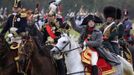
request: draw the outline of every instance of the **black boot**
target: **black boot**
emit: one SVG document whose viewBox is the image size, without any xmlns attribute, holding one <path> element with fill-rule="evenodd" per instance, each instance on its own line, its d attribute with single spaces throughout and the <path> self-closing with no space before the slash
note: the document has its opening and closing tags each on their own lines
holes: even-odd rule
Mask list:
<svg viewBox="0 0 134 75">
<path fill-rule="evenodd" d="M 95 65 L 93 65 L 92 68 L 91 75 L 99 75 L 99 72 L 97 71 L 99 71 L 97 66 Z"/>
<path fill-rule="evenodd" d="M 66 75 L 66 69 L 64 61 L 64 59 L 58 59 L 60 60 L 56 60 L 58 71 L 58 75 Z"/>
</svg>

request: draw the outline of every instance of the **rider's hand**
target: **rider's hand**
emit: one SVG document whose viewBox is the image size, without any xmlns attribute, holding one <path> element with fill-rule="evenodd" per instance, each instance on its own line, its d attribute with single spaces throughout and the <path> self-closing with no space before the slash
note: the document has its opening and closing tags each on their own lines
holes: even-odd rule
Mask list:
<svg viewBox="0 0 134 75">
<path fill-rule="evenodd" d="M 75 17 L 75 12 L 72 12 L 68 14 L 68 17 L 71 18 Z"/>
</svg>

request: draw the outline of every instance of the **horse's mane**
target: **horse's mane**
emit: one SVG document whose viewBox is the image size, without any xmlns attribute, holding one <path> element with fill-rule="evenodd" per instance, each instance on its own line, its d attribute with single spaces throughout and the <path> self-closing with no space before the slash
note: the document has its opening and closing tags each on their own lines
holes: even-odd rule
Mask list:
<svg viewBox="0 0 134 75">
<path fill-rule="evenodd" d="M 69 35 L 65 33 L 62 34 L 65 36 L 69 39 L 71 43 L 76 45 L 79 46 L 78 43 L 78 37 L 74 35 L 69 34 Z"/>
</svg>

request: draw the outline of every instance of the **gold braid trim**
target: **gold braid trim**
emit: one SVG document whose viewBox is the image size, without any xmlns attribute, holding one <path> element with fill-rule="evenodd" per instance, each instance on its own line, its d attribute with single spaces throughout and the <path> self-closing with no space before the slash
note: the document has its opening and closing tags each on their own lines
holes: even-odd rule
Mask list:
<svg viewBox="0 0 134 75">
<path fill-rule="evenodd" d="M 103 70 L 102 75 L 106 75 L 111 74 L 115 72 L 116 72 L 116 68 L 114 67 L 113 66 L 111 70 L 104 71 Z"/>
<path fill-rule="evenodd" d="M 91 50 L 88 46 L 81 54 L 81 58 L 82 62 L 86 63 L 87 64 L 91 64 L 91 56 L 87 54 L 91 54 Z"/>
</svg>

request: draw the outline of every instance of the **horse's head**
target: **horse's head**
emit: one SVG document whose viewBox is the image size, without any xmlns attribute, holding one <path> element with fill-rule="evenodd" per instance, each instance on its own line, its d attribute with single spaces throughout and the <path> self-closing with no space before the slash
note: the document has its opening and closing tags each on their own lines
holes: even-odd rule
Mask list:
<svg viewBox="0 0 134 75">
<path fill-rule="evenodd" d="M 57 43 L 53 49 L 51 49 L 51 52 L 54 53 L 64 52 L 70 49 L 69 48 L 69 47 L 71 43 L 70 38 L 67 34 L 63 34 L 62 33 L 61 38 L 59 38 Z"/>
</svg>

